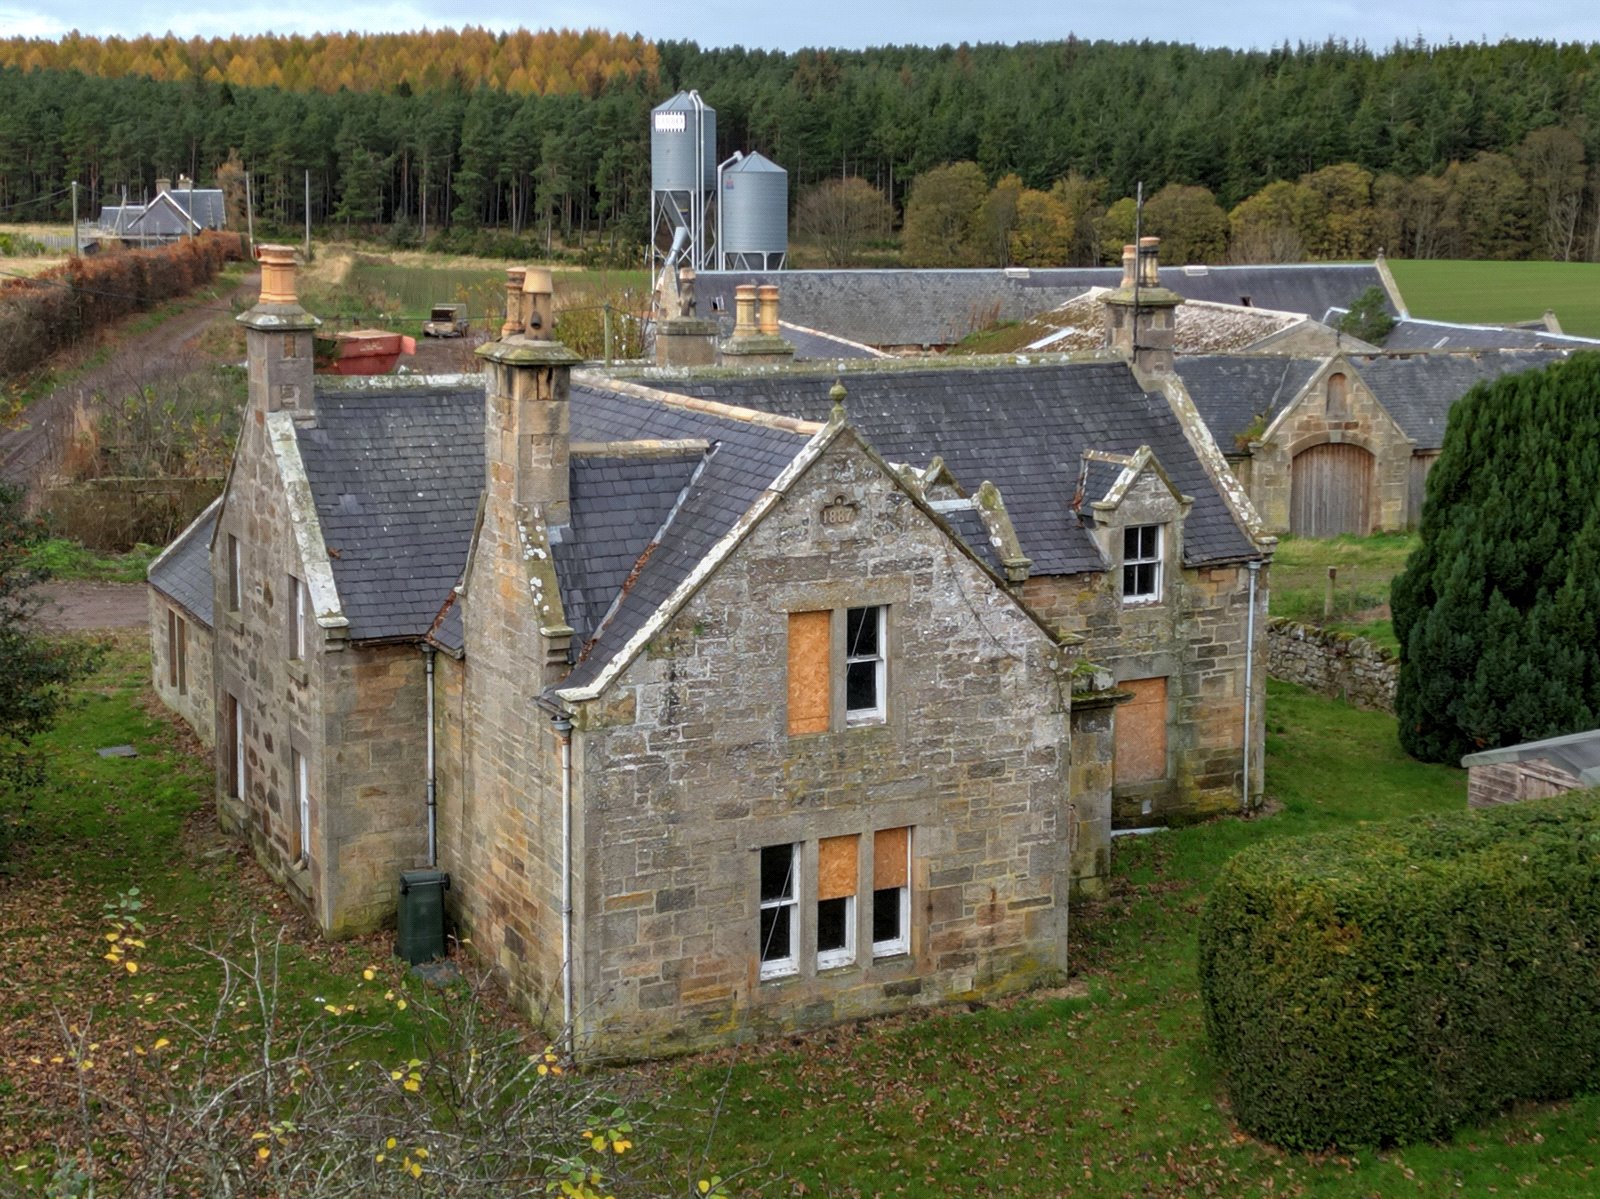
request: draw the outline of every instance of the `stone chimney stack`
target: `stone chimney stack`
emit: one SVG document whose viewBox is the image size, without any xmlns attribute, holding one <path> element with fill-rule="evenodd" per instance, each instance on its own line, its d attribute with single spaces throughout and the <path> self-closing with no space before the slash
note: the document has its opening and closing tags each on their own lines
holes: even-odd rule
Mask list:
<svg viewBox="0 0 1600 1199">
<path fill-rule="evenodd" d="M 1170 374 L 1173 369 L 1176 309 L 1183 301 L 1181 296 L 1161 286 L 1159 278 L 1159 238 L 1145 237 L 1137 247 L 1125 246 L 1123 257 L 1124 277 L 1121 285 L 1104 298 L 1105 345 L 1129 360 L 1138 375 L 1148 377 Z"/>
<path fill-rule="evenodd" d="M 753 285 L 745 284 L 735 288 L 736 323 L 733 334 L 720 348 L 719 359 L 723 364 L 733 366 L 755 366 L 782 365 L 793 362 L 795 347 L 780 335 L 779 310 L 780 289 L 774 284 Z"/>
<path fill-rule="evenodd" d="M 257 304 L 235 319 L 246 328 L 249 408 L 258 418 L 281 410 L 309 416 L 313 414 L 313 332 L 321 322 L 301 307 L 296 294 L 296 265 L 293 247 L 265 244 L 256 247 L 262 280 Z"/>
<path fill-rule="evenodd" d="M 488 497 L 496 505 L 514 504 L 540 517 L 546 529 L 570 524 L 569 429 L 570 371 L 583 358 L 553 339 L 553 291 L 550 271 L 536 268 L 510 268 L 507 280 L 507 313 L 500 340 L 480 346 L 476 352 L 486 363 L 485 456 Z"/>
<path fill-rule="evenodd" d="M 158 177 L 156 180 L 156 193 L 171 192 L 171 179 L 167 177 Z"/>
<path fill-rule="evenodd" d="M 655 353 L 657 366 L 690 367 L 712 365 L 716 359 L 716 340 L 720 324 L 714 319 L 701 319 L 696 316 L 695 273 L 691 268 L 680 268 L 677 277 L 678 310 L 666 314 L 657 324 L 655 331 Z"/>
</svg>

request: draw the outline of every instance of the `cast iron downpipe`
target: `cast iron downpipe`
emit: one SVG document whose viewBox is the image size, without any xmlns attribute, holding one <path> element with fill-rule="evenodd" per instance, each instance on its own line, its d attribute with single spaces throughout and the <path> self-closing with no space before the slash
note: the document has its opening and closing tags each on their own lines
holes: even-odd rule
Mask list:
<svg viewBox="0 0 1600 1199">
<path fill-rule="evenodd" d="M 435 662 L 436 650 L 433 645 L 424 643 L 422 647 L 425 659 L 426 751 L 426 824 L 427 833 L 426 866 L 431 869 L 437 867 L 436 745 L 435 740 Z"/>
<path fill-rule="evenodd" d="M 562 898 L 561 903 L 563 1034 L 570 1041 L 572 1034 L 573 1011 L 572 932 L 572 892 L 571 767 L 571 733 L 573 725 L 569 715 L 559 711 L 552 719 L 560 749 L 562 839 Z"/>
<path fill-rule="evenodd" d="M 1252 561 L 1247 564 L 1249 575 L 1249 581 L 1245 673 L 1244 719 L 1243 738 L 1244 755 L 1243 764 L 1243 798 L 1247 809 L 1251 808 L 1250 777 L 1250 764 L 1252 747 L 1253 691 L 1253 668 L 1257 582 L 1261 562 Z"/>
</svg>

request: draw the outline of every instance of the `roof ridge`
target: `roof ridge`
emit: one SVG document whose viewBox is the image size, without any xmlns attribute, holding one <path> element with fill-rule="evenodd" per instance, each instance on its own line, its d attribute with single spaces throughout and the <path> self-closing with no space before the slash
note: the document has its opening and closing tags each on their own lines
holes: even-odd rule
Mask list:
<svg viewBox="0 0 1600 1199">
<path fill-rule="evenodd" d="M 573 373 L 573 381 L 602 390 L 671 407 L 813 437 L 825 427 L 823 423 L 772 414 L 755 409 L 681 395 L 587 371 Z"/>
</svg>

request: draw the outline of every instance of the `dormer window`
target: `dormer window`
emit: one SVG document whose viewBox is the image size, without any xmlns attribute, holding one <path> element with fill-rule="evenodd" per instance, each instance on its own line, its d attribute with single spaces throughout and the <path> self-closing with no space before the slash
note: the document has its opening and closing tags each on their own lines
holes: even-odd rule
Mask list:
<svg viewBox="0 0 1600 1199">
<path fill-rule="evenodd" d="M 1139 525 L 1126 527 L 1123 531 L 1122 591 L 1125 603 L 1156 603 L 1161 599 L 1162 573 L 1162 525 Z"/>
</svg>

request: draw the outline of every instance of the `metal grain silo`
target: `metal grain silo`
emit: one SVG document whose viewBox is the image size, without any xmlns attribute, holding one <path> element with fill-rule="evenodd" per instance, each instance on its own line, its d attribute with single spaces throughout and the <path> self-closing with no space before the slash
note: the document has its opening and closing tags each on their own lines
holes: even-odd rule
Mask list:
<svg viewBox="0 0 1600 1199">
<path fill-rule="evenodd" d="M 718 238 L 718 270 L 757 270 L 782 269 L 787 258 L 787 171 L 759 153 L 753 152 L 747 155 L 739 155 L 722 167 L 718 208 L 720 227 Z"/>
<path fill-rule="evenodd" d="M 651 213 L 653 256 L 656 263 L 664 262 L 679 227 L 689 229 L 689 241 L 682 265 L 704 270 L 711 260 L 712 244 L 707 238 L 707 213 L 715 201 L 717 167 L 715 110 L 706 105 L 695 90 L 678 93 L 651 111 Z"/>
</svg>

